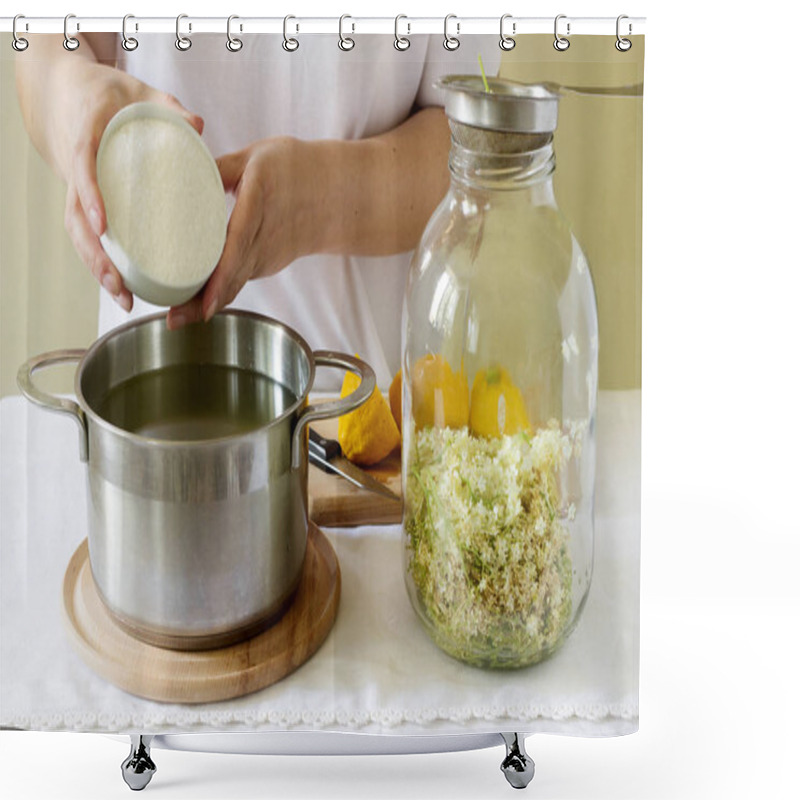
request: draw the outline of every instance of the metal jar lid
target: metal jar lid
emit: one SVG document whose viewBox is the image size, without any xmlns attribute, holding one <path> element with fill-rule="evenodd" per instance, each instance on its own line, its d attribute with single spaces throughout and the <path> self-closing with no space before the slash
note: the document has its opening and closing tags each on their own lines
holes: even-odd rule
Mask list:
<svg viewBox="0 0 800 800">
<path fill-rule="evenodd" d="M 558 94 L 544 84 L 526 84 L 495 77 L 486 79 L 489 87 L 487 93 L 482 76 L 448 75 L 437 81 L 434 87 L 443 91 L 445 113 L 451 120 L 474 127 L 491 130 L 518 133 L 551 133 L 556 130 L 558 111 Z"/>
</svg>

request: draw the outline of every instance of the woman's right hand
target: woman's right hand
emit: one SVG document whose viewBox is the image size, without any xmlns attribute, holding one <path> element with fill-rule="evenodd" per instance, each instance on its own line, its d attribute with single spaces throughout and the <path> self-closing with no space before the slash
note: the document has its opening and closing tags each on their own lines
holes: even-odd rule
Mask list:
<svg viewBox="0 0 800 800">
<path fill-rule="evenodd" d="M 101 138 L 107 124 L 119 110 L 133 102 L 148 101 L 164 105 L 179 113 L 201 134 L 203 127 L 203 118 L 186 110 L 175 97 L 154 89 L 120 70 L 88 59 L 76 59 L 65 63 L 57 78 L 59 87 L 48 123 L 50 127 L 48 134 L 53 165 L 67 183 L 67 191 L 64 224 L 77 252 L 97 280 L 127 312 L 132 308 L 133 297 L 102 247 L 99 237 L 104 233 L 107 223 L 104 205 L 97 181 L 96 156 Z"/>
</svg>

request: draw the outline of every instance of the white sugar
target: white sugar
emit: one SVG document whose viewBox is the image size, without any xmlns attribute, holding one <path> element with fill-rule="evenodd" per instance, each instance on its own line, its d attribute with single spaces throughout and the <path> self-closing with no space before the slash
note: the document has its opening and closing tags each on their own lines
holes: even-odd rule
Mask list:
<svg viewBox="0 0 800 800">
<path fill-rule="evenodd" d="M 163 119 L 134 117 L 117 129 L 106 141 L 98 159 L 98 182 L 106 209 L 108 232 L 139 270 L 158 283 L 175 287 L 190 285 L 206 278 L 217 263 L 225 241 L 226 211 L 224 192 L 216 166 L 197 137 L 186 127 Z"/>
</svg>

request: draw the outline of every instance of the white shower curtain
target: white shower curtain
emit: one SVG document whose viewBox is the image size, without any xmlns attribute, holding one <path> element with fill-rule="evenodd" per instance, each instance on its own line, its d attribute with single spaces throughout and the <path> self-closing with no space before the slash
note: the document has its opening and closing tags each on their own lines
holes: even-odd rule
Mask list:
<svg viewBox="0 0 800 800">
<path fill-rule="evenodd" d="M 13 729 L 137 733 L 320 731 L 404 735 L 453 734 L 518 731 L 603 737 L 638 730 L 641 368 L 641 231 L 643 36 L 633 36 L 630 50 L 617 49 L 614 35 L 572 36 L 568 50 L 555 49 L 552 34 L 518 35 L 513 51 L 501 52 L 495 35 L 469 37 L 451 54 L 436 36 L 413 37 L 408 53 L 396 50 L 393 35 L 355 33 L 352 53 L 339 48 L 336 34 L 303 37 L 297 53 L 285 50 L 278 34 L 242 34 L 243 49 L 231 53 L 224 34 L 192 34 L 192 49 L 180 53 L 171 34 L 139 34 L 137 50 L 125 53 L 116 35 L 109 41 L 116 68 L 174 96 L 206 120 L 203 136 L 216 158 L 248 146 L 251 139 L 289 135 L 305 140 L 359 140 L 395 129 L 411 115 L 441 104 L 430 84 L 438 75 L 478 71 L 478 54 L 488 72 L 521 82 L 565 86 L 555 140 L 558 202 L 588 258 L 598 298 L 600 343 L 594 579 L 581 620 L 563 648 L 545 662 L 521 670 L 496 672 L 465 666 L 437 650 L 415 618 L 403 586 L 399 525 L 370 523 L 326 529 L 341 569 L 342 593 L 336 624 L 318 652 L 284 679 L 257 692 L 212 703 L 157 701 L 118 685 L 75 643 L 76 633 L 62 607 L 66 568 L 87 534 L 86 471 L 79 459 L 74 424 L 26 403 L 15 386 L 15 370 L 32 355 L 63 347 L 85 347 L 129 316 L 99 290 L 63 228 L 66 188 L 31 143 L 36 121 L 24 125 L 13 82 L 20 59 L 37 59 L 36 35 L 25 52 L 15 52 L 8 36 L 0 41 L 2 92 L 2 247 L 0 267 L 2 274 L 2 546 L 0 656 L 0 726 Z M 358 352 L 374 366 L 384 392 L 400 364 L 400 315 L 410 248 L 392 255 L 308 253 L 277 275 L 249 282 L 233 304 L 281 316 L 316 347 Z M 325 273 L 326 293 L 309 312 L 307 302 Z M 70 373 L 42 385 L 70 393 Z M 147 308 L 135 299 L 134 315 Z M 83 55 L 92 41 L 82 37 Z"/>
</svg>

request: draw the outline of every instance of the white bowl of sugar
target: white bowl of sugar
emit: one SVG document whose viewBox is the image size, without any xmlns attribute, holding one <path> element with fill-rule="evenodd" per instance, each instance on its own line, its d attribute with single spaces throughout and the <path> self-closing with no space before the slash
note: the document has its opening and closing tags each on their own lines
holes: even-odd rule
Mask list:
<svg viewBox="0 0 800 800">
<path fill-rule="evenodd" d="M 97 180 L 105 206 L 107 225 L 101 244 L 131 292 L 146 301 L 161 306 L 175 306 L 186 302 L 202 288 L 218 262 L 225 242 L 227 218 L 225 194 L 216 162 L 195 129 L 177 113 L 155 103 L 141 102 L 126 106 L 114 116 L 105 129 L 97 152 Z"/>
</svg>

